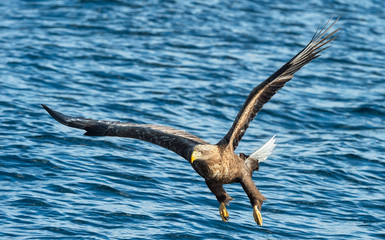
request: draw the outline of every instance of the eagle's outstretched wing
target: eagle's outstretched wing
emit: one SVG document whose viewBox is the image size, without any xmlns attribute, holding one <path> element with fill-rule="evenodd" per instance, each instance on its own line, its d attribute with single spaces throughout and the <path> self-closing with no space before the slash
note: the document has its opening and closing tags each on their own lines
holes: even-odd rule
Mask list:
<svg viewBox="0 0 385 240">
<path fill-rule="evenodd" d="M 175 129 L 171 127 L 156 125 L 127 123 L 115 121 L 105 121 L 88 119 L 81 117 L 74 117 L 68 116 L 53 110 L 44 105 L 42 105 L 47 112 L 55 119 L 59 122 L 67 126 L 86 130 L 85 135 L 92 136 L 113 136 L 133 138 L 153 143 L 175 152 L 189 161 L 194 147 L 198 144 L 209 144 L 198 137 L 183 131 Z"/>
<path fill-rule="evenodd" d="M 267 103 L 271 98 L 271 97 L 289 81 L 293 78 L 295 72 L 296 72 L 308 63 L 319 56 L 319 53 L 330 46 L 324 46 L 336 38 L 334 35 L 339 29 L 337 29 L 330 33 L 328 33 L 332 26 L 340 19 L 338 18 L 330 24 L 331 18 L 320 31 L 317 30 L 313 37 L 306 47 L 266 80 L 252 90 L 238 114 L 232 126 L 226 135 L 216 144 L 222 147 L 229 147 L 233 152 L 237 147 L 239 142 L 245 133 L 250 123 L 266 102 Z"/>
</svg>

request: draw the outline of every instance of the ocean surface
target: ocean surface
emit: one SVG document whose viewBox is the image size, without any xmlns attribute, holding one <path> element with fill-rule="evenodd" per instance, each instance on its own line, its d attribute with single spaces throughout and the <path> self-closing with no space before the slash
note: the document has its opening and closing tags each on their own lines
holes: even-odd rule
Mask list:
<svg viewBox="0 0 385 240">
<path fill-rule="evenodd" d="M 0 239 L 385 239 L 385 1 L 317 0 L 305 1 L 221 1 L 186 0 L 174 1 L 139 0 L 87 1 L 63 0 L 19 1 L 0 2 Z M 248 198 L 239 184 L 226 185 L 225 189 L 234 199 L 228 208 L 231 220 L 227 223 L 222 222 L 218 212 L 218 203 L 201 178 L 182 157 L 158 146 L 132 139 L 83 136 L 83 131 L 63 126 L 50 117 L 39 104 L 44 104 L 66 114 L 97 119 L 166 125 L 190 132 L 213 144 L 219 141 L 227 132 L 250 90 L 264 80 L 306 45 L 319 25 L 333 16 L 341 16 L 339 38 L 320 57 L 303 68 L 262 110 L 251 124 L 236 152 L 252 153 L 272 136 L 277 135 L 278 144 L 273 154 L 254 175 L 253 180 L 267 199 L 262 208 L 264 224 L 261 228 L 254 222 Z"/>
</svg>

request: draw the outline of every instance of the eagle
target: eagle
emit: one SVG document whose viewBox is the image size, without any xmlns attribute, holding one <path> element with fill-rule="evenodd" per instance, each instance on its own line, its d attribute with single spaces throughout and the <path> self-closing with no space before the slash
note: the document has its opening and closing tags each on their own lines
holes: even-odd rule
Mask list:
<svg viewBox="0 0 385 240">
<path fill-rule="evenodd" d="M 147 124 L 138 124 L 125 122 L 96 120 L 87 118 L 69 116 L 53 110 L 42 103 L 43 108 L 57 121 L 67 126 L 85 130 L 84 136 L 111 136 L 133 138 L 149 142 L 171 150 L 187 160 L 195 171 L 204 179 L 207 186 L 214 195 L 219 203 L 219 212 L 224 223 L 230 219 L 226 206 L 232 199 L 223 188 L 223 184 L 240 183 L 249 198 L 253 211 L 254 221 L 262 227 L 261 207 L 266 198 L 262 195 L 252 180 L 253 172 L 259 169 L 259 164 L 271 154 L 276 145 L 275 136 L 256 151 L 249 155 L 234 152 L 245 133 L 250 123 L 256 115 L 278 90 L 291 80 L 296 72 L 312 60 L 320 56 L 320 52 L 330 47 L 330 42 L 338 37 L 334 34 L 341 29 L 331 30 L 338 19 L 331 17 L 323 27 L 316 30 L 310 42 L 296 55 L 273 74 L 251 91 L 236 117 L 231 127 L 225 136 L 217 144 L 211 144 L 194 135 L 181 130 L 166 126 Z"/>
</svg>

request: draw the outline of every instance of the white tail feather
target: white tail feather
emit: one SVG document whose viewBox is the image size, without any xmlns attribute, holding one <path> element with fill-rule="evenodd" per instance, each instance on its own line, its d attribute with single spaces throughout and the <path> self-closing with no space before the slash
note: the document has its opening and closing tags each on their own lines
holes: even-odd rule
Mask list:
<svg viewBox="0 0 385 240">
<path fill-rule="evenodd" d="M 275 136 L 275 134 L 272 138 L 256 151 L 249 156 L 249 158 L 257 159 L 259 161 L 257 162 L 262 162 L 267 159 L 268 156 L 271 155 L 272 152 L 276 145 L 275 140 L 276 142 Z"/>
</svg>

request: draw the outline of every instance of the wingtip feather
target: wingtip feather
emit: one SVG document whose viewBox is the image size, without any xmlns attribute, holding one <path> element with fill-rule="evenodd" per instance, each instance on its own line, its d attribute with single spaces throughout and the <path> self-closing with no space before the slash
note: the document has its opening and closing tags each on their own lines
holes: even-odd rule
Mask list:
<svg viewBox="0 0 385 240">
<path fill-rule="evenodd" d="M 59 112 L 53 110 L 47 106 L 43 104 L 41 104 L 44 109 L 56 120 L 61 123 L 65 125 L 69 125 L 68 124 L 66 120 L 69 117 Z"/>
</svg>

